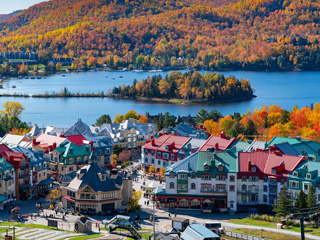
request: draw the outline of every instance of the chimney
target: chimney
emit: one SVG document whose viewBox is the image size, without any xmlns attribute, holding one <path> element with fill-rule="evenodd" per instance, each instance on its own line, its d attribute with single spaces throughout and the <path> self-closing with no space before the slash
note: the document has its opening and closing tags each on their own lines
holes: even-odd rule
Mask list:
<svg viewBox="0 0 320 240">
<path fill-rule="evenodd" d="M 251 171 L 251 159 L 249 157 L 248 162 L 248 171 Z"/>
<path fill-rule="evenodd" d="M 151 142 L 152 146 L 155 146 L 155 139 L 152 139 Z"/>
<path fill-rule="evenodd" d="M 285 170 L 285 164 L 283 160 L 280 165 L 280 171 L 282 174 Z"/>
<path fill-rule="evenodd" d="M 53 144 L 53 149 L 57 148 L 57 145 L 55 141 Z"/>
<path fill-rule="evenodd" d="M 219 150 L 219 144 L 217 142 L 215 145 L 215 149 L 218 150 Z"/>
<path fill-rule="evenodd" d="M 226 134 L 223 130 L 220 134 L 221 139 L 222 138 L 226 138 Z"/>
<path fill-rule="evenodd" d="M 163 136 L 163 133 L 161 132 L 159 132 L 159 137 Z"/>
<path fill-rule="evenodd" d="M 33 139 L 32 142 L 33 146 L 34 146 L 39 144 L 40 143 L 35 140 L 37 139 Z"/>
<path fill-rule="evenodd" d="M 93 141 L 90 141 L 89 144 L 90 144 L 92 149 L 94 148 L 93 145 Z"/>
<path fill-rule="evenodd" d="M 175 147 L 175 142 L 174 141 L 171 145 L 173 150 Z"/>
<path fill-rule="evenodd" d="M 203 125 L 201 125 L 203 124 L 199 125 L 199 129 L 203 129 Z"/>
</svg>

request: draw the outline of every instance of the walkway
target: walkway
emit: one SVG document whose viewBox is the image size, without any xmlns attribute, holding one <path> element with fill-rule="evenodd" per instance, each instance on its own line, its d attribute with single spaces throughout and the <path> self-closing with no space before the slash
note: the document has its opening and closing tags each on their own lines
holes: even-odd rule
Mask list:
<svg viewBox="0 0 320 240">
<path fill-rule="evenodd" d="M 245 228 L 246 229 L 260 230 L 263 229 L 264 231 L 268 231 L 290 235 L 300 237 L 300 232 L 288 231 L 290 230 L 272 228 L 255 226 L 247 225 L 236 224 L 227 222 L 221 222 L 222 226 L 223 227 L 227 229 Z M 309 234 L 305 234 L 305 237 L 309 239 L 311 239 L 320 240 L 320 237 Z"/>
</svg>

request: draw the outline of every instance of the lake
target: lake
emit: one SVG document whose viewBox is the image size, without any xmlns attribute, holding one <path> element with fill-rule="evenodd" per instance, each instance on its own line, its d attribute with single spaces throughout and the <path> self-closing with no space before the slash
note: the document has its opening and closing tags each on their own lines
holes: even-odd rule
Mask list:
<svg viewBox="0 0 320 240">
<path fill-rule="evenodd" d="M 97 118 L 103 114 L 108 114 L 113 118 L 116 113 L 124 114 L 132 109 L 141 114 L 148 112 L 152 115 L 167 111 L 174 115 L 194 115 L 202 108 L 209 110 L 216 108 L 224 115 L 232 114 L 235 112 L 245 113 L 248 109 L 252 111 L 265 105 L 272 105 L 277 104 L 290 111 L 294 105 L 301 107 L 307 106 L 320 100 L 319 94 L 320 84 L 320 71 L 308 72 L 260 72 L 238 71 L 226 71 L 221 73 L 228 76 L 233 75 L 238 78 L 242 78 L 249 79 L 257 97 L 249 101 L 209 105 L 178 105 L 144 102 L 129 100 L 119 100 L 108 98 L 50 98 L 46 99 L 42 98 L 0 98 L 1 107 L 6 100 L 19 101 L 25 108 L 22 115 L 22 120 L 31 123 L 37 123 L 41 126 L 51 125 L 61 127 L 69 127 L 73 124 L 80 118 L 89 125 L 94 124 Z M 79 92 L 83 93 L 104 91 L 106 93 L 115 86 L 123 84 L 132 84 L 134 79 L 140 80 L 159 73 L 163 76 L 170 72 L 159 72 L 155 73 L 147 72 L 132 72 L 128 71 L 124 72 L 99 71 L 95 72 L 65 73 L 48 76 L 44 79 L 11 79 L 3 81 L 3 89 L 0 89 L 0 94 L 7 93 L 21 93 L 32 94 L 50 92 L 60 92 L 61 88 L 66 87 L 72 92 Z M 16 85 L 16 89 L 11 87 Z"/>
</svg>

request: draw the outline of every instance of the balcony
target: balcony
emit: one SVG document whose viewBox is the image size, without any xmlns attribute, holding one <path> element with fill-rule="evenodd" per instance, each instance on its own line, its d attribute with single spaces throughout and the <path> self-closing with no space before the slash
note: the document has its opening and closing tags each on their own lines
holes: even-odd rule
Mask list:
<svg viewBox="0 0 320 240">
<path fill-rule="evenodd" d="M 27 171 L 26 173 L 20 174 L 19 173 L 19 178 L 23 178 L 30 177 L 30 175 Z"/>
<path fill-rule="evenodd" d="M 13 179 L 13 176 L 11 175 L 6 175 L 8 176 L 4 176 L 4 181 L 8 181 Z"/>
<path fill-rule="evenodd" d="M 32 174 L 33 176 L 37 175 L 38 171 L 33 171 Z"/>
<path fill-rule="evenodd" d="M 247 189 L 244 189 L 236 191 L 241 194 L 258 194 L 259 193 L 259 189 L 253 190 Z"/>
<path fill-rule="evenodd" d="M 200 192 L 205 193 L 227 193 L 226 189 L 215 189 L 217 190 L 212 189 L 202 188 L 200 191 Z"/>
</svg>

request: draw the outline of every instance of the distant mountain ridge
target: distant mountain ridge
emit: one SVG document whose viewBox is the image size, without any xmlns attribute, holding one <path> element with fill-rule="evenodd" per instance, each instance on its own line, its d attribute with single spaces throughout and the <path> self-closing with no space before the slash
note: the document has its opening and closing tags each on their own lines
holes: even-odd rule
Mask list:
<svg viewBox="0 0 320 240">
<path fill-rule="evenodd" d="M 0 21 L 5 21 L 13 17 L 21 12 L 22 12 L 22 10 L 19 10 L 15 11 L 9 14 L 0 14 Z"/>
<path fill-rule="evenodd" d="M 155 0 L 54 0 L 38 4 L 5 21 L 0 23 L 0 51 L 38 51 L 41 62 L 54 57 L 72 57 L 76 59 L 75 66 L 90 66 L 107 64 L 113 68 L 119 68 L 131 66 L 148 68 L 179 67 L 185 66 L 198 68 L 221 69 L 287 70 L 297 69 L 308 70 L 320 68 L 319 32 L 320 14 L 320 2 L 315 0 Z"/>
</svg>

